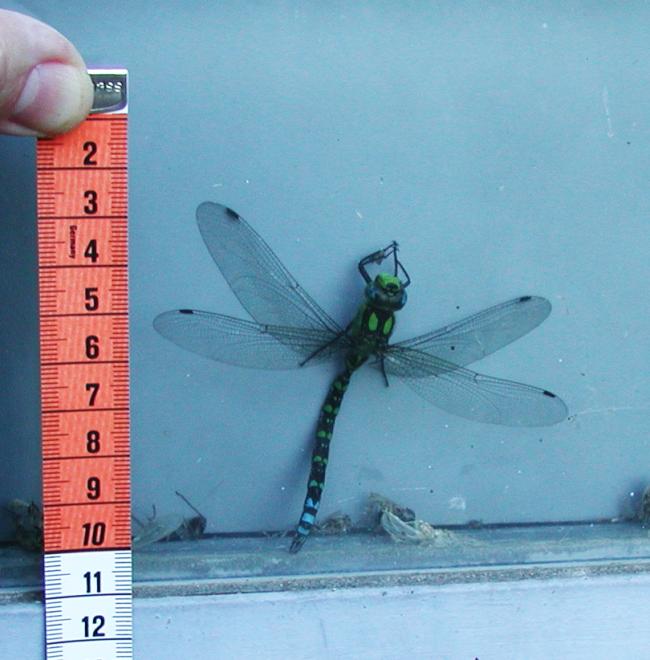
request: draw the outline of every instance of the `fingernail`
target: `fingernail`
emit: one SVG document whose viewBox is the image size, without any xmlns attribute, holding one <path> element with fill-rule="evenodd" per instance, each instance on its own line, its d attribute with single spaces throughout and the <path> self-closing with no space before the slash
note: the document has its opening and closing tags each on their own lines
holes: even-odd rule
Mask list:
<svg viewBox="0 0 650 660">
<path fill-rule="evenodd" d="M 49 135 L 64 132 L 75 125 L 84 118 L 89 111 L 93 93 L 92 84 L 86 72 L 68 65 L 55 62 L 49 62 L 38 65 L 29 73 L 10 119 L 17 124 L 35 132 Z"/>
</svg>

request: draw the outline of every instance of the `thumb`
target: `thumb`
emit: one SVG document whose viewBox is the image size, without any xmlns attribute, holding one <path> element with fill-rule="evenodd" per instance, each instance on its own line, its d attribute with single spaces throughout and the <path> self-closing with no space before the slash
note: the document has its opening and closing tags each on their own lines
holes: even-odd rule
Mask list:
<svg viewBox="0 0 650 660">
<path fill-rule="evenodd" d="M 14 12 L 0 9 L 0 132 L 15 135 L 51 135 L 67 131 L 83 120 L 91 109 L 93 89 L 82 58 L 70 42 L 52 28 L 30 17 Z"/>
</svg>

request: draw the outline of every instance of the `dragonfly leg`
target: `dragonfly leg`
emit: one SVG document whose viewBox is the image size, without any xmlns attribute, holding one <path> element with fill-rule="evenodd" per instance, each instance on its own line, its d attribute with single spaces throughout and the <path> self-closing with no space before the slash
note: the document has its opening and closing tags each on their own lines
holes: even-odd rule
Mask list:
<svg viewBox="0 0 650 660">
<path fill-rule="evenodd" d="M 385 367 L 385 359 L 383 355 L 380 358 L 381 371 L 384 379 L 385 385 L 387 387 L 389 387 L 389 383 L 386 370 Z"/>
<path fill-rule="evenodd" d="M 304 502 L 303 509 L 290 549 L 290 553 L 296 553 L 302 548 L 314 524 L 321 500 L 329 454 L 329 450 L 335 422 L 343 397 L 349 383 L 352 372 L 348 368 L 337 376 L 331 385 L 322 407 L 317 426 L 314 449 L 312 453 L 310 474 L 308 479 L 307 494 Z"/>
<path fill-rule="evenodd" d="M 399 247 L 396 241 L 392 241 L 389 245 L 382 249 L 368 255 L 358 262 L 358 269 L 366 283 L 370 283 L 372 279 L 369 274 L 366 267 L 371 264 L 380 264 L 386 259 L 392 256 L 394 261 L 394 276 L 398 276 L 400 272 L 404 278 L 403 285 L 405 289 L 410 283 L 410 278 L 402 263 L 399 260 L 397 255 Z"/>
</svg>

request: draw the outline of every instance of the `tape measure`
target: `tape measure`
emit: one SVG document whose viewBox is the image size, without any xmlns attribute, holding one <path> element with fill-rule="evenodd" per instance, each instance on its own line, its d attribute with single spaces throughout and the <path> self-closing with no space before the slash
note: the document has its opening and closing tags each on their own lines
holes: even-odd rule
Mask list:
<svg viewBox="0 0 650 660">
<path fill-rule="evenodd" d="M 107 660 L 132 658 L 132 606 L 129 433 L 128 287 L 127 276 L 127 73 L 123 70 L 91 70 L 94 87 L 93 111 L 81 125 L 61 137 L 37 140 L 37 193 L 43 492 L 46 653 L 47 660 Z"/>
</svg>

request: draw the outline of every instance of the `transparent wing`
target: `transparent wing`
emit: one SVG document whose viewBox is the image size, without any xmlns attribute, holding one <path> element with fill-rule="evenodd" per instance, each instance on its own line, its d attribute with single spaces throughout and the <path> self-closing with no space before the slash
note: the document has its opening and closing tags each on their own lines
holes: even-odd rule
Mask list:
<svg viewBox="0 0 650 660">
<path fill-rule="evenodd" d="M 392 346 L 384 356 L 385 372 L 397 376 L 421 396 L 438 407 L 461 417 L 478 421 L 510 426 L 542 426 L 555 424 L 565 419 L 568 413 L 566 405 L 560 398 L 546 390 L 511 381 L 485 376 L 453 364 L 435 356 L 415 349 Z"/>
<path fill-rule="evenodd" d="M 264 325 L 219 314 L 194 310 L 176 310 L 162 313 L 154 319 L 154 328 L 163 336 L 184 349 L 223 363 L 259 369 L 290 369 L 299 367 L 305 359 L 310 358 L 306 365 L 313 365 L 329 359 L 343 347 L 347 345 L 348 339 L 329 330 L 268 325 Z"/>
<path fill-rule="evenodd" d="M 134 548 L 138 549 L 159 541 L 173 534 L 184 522 L 183 516 L 175 514 L 169 514 L 162 516 L 157 516 L 153 518 L 147 519 L 145 523 L 140 523 L 136 518 L 136 522 L 138 529 L 133 533 L 132 541 Z"/>
<path fill-rule="evenodd" d="M 228 207 L 212 202 L 203 202 L 197 209 L 196 214 L 199 230 L 211 255 L 234 293 L 247 311 L 258 323 L 299 328 L 311 328 L 338 334 L 342 329 L 307 293 L 287 270 L 264 240 L 254 231 L 242 217 Z"/>
<path fill-rule="evenodd" d="M 410 348 L 415 349 L 449 361 L 458 366 L 464 366 L 480 359 L 523 336 L 539 325 L 551 312 L 551 303 L 543 297 L 523 296 L 489 308 L 458 322 L 408 340 L 396 343 L 391 347 Z"/>
</svg>

